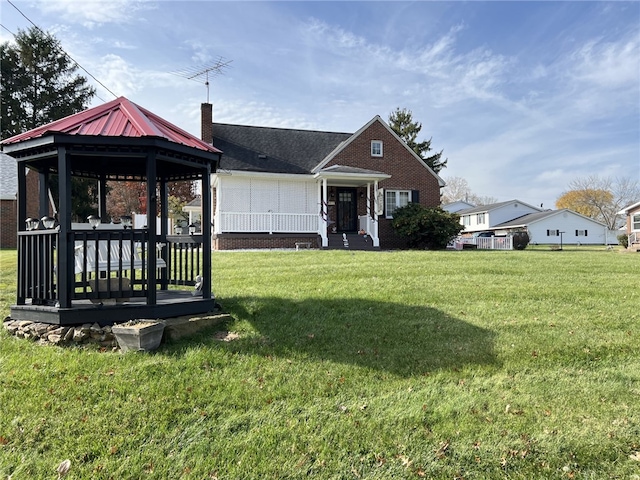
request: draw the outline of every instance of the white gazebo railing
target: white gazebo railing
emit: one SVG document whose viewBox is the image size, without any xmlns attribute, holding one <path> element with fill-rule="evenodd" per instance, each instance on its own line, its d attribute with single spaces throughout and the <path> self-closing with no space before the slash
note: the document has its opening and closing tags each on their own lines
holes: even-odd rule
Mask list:
<svg viewBox="0 0 640 480">
<path fill-rule="evenodd" d="M 271 233 L 316 233 L 318 230 L 318 214 L 312 214 L 281 213 L 271 212 L 255 213 L 249 212 L 226 212 L 220 213 L 219 218 L 214 219 L 217 225 L 217 230 L 223 233 L 229 232 L 248 233 L 266 232 Z"/>
</svg>

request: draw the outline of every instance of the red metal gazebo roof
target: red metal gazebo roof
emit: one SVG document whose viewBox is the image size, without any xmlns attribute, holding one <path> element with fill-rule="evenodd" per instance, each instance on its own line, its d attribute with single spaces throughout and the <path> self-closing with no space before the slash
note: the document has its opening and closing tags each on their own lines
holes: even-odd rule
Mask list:
<svg viewBox="0 0 640 480">
<path fill-rule="evenodd" d="M 104 104 L 64 118 L 9 138 L 1 142 L 4 145 L 14 144 L 22 141 L 41 137 L 50 133 L 63 133 L 73 135 L 88 135 L 122 137 L 140 137 L 149 136 L 165 138 L 173 142 L 202 150 L 217 153 L 222 153 L 221 151 L 158 116 L 123 97 L 120 97 Z"/>
</svg>

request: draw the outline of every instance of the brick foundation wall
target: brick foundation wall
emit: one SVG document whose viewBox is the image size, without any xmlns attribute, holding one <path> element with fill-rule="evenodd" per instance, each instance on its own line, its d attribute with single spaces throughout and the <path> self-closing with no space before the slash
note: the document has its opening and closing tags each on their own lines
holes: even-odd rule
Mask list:
<svg viewBox="0 0 640 480">
<path fill-rule="evenodd" d="M 213 236 L 212 243 L 212 249 L 217 250 L 259 249 L 295 248 L 295 242 L 311 242 L 311 248 L 319 248 L 319 238 L 317 234 L 309 234 L 307 235 L 295 234 L 219 234 Z"/>
</svg>

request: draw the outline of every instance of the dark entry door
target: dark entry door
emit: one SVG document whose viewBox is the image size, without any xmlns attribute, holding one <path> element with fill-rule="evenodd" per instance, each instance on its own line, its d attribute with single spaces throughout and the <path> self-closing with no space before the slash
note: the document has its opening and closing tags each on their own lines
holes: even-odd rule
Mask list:
<svg viewBox="0 0 640 480">
<path fill-rule="evenodd" d="M 337 195 L 338 200 L 337 205 L 337 230 L 340 232 L 351 232 L 357 230 L 357 209 L 356 188 L 337 188 Z"/>
</svg>

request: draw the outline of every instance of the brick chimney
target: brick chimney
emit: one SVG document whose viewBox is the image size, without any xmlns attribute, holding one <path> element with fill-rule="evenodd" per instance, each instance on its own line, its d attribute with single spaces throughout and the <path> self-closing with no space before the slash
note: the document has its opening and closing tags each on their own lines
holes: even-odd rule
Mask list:
<svg viewBox="0 0 640 480">
<path fill-rule="evenodd" d="M 201 138 L 205 143 L 213 144 L 213 121 L 212 104 L 208 103 L 201 103 Z"/>
</svg>

